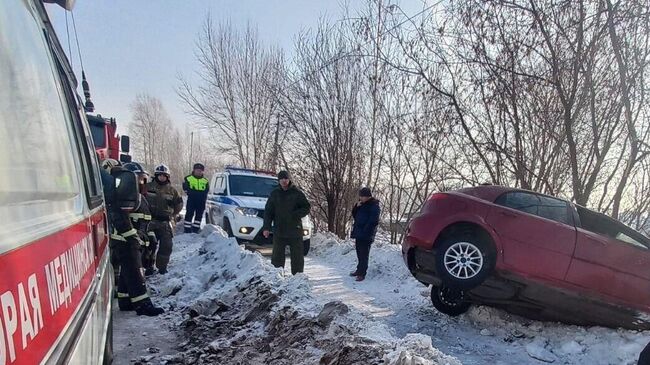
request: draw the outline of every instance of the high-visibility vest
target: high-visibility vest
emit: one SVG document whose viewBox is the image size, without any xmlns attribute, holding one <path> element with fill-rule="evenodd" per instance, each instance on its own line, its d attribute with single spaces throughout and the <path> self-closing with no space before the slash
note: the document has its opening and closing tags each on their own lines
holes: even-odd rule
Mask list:
<svg viewBox="0 0 650 365">
<path fill-rule="evenodd" d="M 192 175 L 190 175 L 186 177 L 187 187 L 191 190 L 203 192 L 207 189 L 209 182 L 205 177 L 198 178 Z"/>
</svg>

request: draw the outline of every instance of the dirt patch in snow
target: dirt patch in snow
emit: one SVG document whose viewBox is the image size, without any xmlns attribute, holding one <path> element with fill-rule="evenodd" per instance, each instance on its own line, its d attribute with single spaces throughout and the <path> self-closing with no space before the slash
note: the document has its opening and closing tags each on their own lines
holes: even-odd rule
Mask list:
<svg viewBox="0 0 650 365">
<path fill-rule="evenodd" d="M 354 334 L 344 326 L 333 323 L 336 317 L 347 314 L 347 306 L 340 303 L 327 304 L 317 317 L 305 314 L 289 306 L 279 307 L 279 297 L 268 284 L 258 279 L 253 279 L 217 301 L 209 310 L 211 314 L 199 314 L 206 309 L 204 302 L 198 310 L 195 305 L 186 310 L 187 317 L 180 325 L 181 337 L 189 339 L 180 345 L 181 352 L 162 358 L 167 364 L 213 364 L 218 363 L 241 364 L 260 364 L 285 365 L 301 363 L 340 364 L 382 364 L 385 351 L 376 343 Z"/>
</svg>

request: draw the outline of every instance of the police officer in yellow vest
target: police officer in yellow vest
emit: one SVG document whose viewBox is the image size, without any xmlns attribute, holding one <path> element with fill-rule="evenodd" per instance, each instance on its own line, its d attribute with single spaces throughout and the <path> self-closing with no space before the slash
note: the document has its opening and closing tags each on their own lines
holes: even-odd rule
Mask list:
<svg viewBox="0 0 650 365">
<path fill-rule="evenodd" d="M 184 178 L 183 189 L 187 195 L 186 210 L 184 222 L 184 233 L 199 233 L 202 218 L 205 208 L 209 187 L 209 182 L 204 176 L 204 165 L 200 163 L 196 163 L 193 167 L 193 172 Z"/>
</svg>

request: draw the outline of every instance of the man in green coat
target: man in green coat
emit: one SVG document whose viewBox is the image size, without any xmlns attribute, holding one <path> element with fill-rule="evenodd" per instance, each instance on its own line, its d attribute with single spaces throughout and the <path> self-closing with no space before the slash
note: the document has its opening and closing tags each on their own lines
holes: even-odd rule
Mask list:
<svg viewBox="0 0 650 365">
<path fill-rule="evenodd" d="M 303 192 L 296 187 L 291 181 L 288 171 L 280 171 L 278 174 L 279 186 L 271 192 L 265 207 L 263 231 L 264 238 L 268 238 L 271 232 L 271 227 L 273 227 L 273 240 L 272 263 L 275 267 L 284 267 L 285 261 L 285 247 L 289 244 L 291 256 L 291 270 L 294 275 L 304 270 L 304 256 L 302 239 L 303 235 L 302 218 L 308 215 L 310 210 L 310 205 Z"/>
</svg>

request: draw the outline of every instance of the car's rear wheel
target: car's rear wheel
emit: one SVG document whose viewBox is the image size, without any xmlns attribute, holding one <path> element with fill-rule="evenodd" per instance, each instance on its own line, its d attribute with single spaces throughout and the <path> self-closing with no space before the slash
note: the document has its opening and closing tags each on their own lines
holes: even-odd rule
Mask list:
<svg viewBox="0 0 650 365">
<path fill-rule="evenodd" d="M 432 303 L 437 310 L 442 313 L 451 316 L 457 316 L 466 312 L 470 308 L 471 304 L 466 298 L 464 291 L 459 289 L 445 286 L 437 287 L 439 286 L 432 286 L 431 293 L 431 299 Z"/>
<path fill-rule="evenodd" d="M 450 287 L 466 290 L 471 289 L 481 284 L 493 271 L 496 260 L 496 250 L 490 241 L 472 231 L 464 231 L 450 235 L 442 240 L 437 247 L 436 262 L 436 269 L 443 283 Z"/>
</svg>

